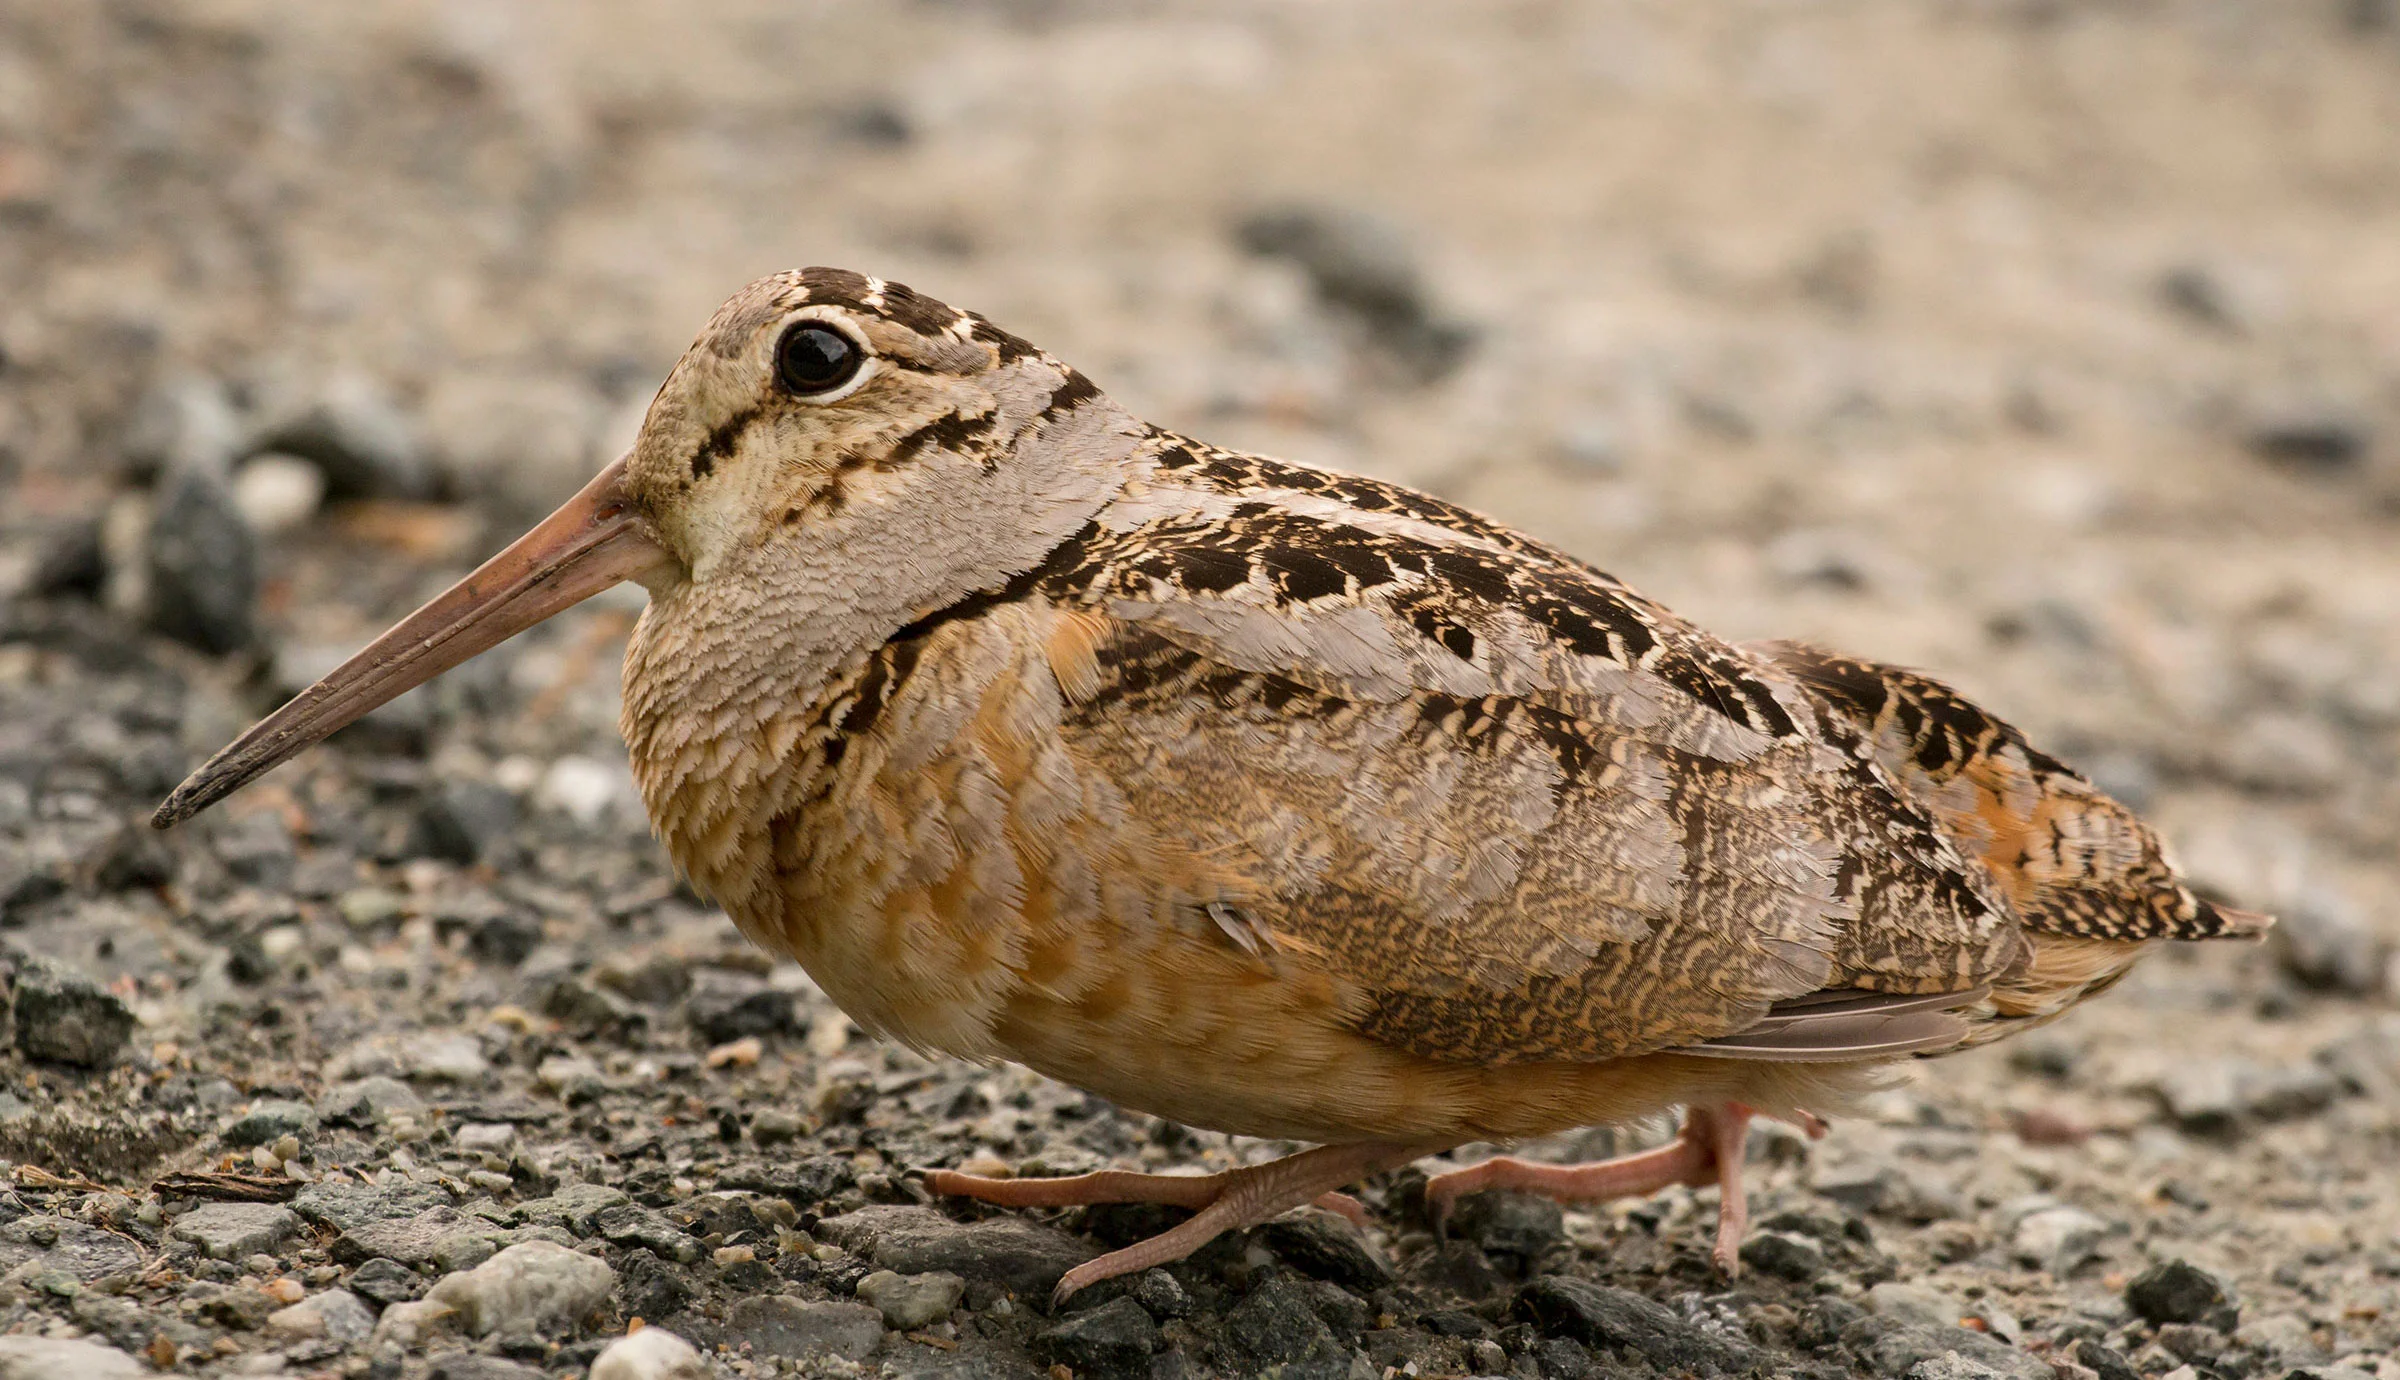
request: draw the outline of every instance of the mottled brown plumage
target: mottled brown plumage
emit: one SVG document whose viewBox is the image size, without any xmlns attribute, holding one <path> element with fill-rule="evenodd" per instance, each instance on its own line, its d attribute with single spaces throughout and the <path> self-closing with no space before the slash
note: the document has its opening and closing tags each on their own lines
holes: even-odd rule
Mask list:
<svg viewBox="0 0 2400 1380">
<path fill-rule="evenodd" d="M 793 956 L 864 1025 L 928 1051 L 1025 1064 L 1130 1106 L 1221 1130 L 1324 1142 L 1329 1149 L 1207 1181 L 1121 1175 L 1044 1185 L 932 1175 L 935 1189 L 1021 1203 L 1147 1198 L 1203 1208 L 1192 1225 L 1070 1275 L 1066 1288 L 1183 1253 L 1211 1234 L 1427 1152 L 1694 1107 L 1678 1144 L 1613 1166 L 1564 1171 L 1497 1161 L 1434 1181 L 1434 1204 L 1496 1184 L 1583 1195 L 1722 1181 L 1724 1263 L 1740 1234 L 1739 1133 L 1752 1108 L 1804 1121 L 1860 1089 L 1880 1060 L 1952 1049 L 2052 1015 L 2111 981 L 2153 941 L 2253 932 L 2264 922 L 2193 898 L 2138 820 L 2006 726 L 1923 677 L 1790 646 L 1738 647 L 1709 636 L 1600 571 L 1476 515 L 1398 486 L 1218 450 L 1139 422 L 1072 369 L 985 321 L 870 277 L 816 268 L 755 283 L 724 306 L 664 384 L 632 453 L 498 569 L 556 568 L 569 531 L 653 594 L 627 656 L 623 726 L 644 798 L 675 861 L 759 943 Z M 272 720 L 161 812 L 188 810 L 289 751 L 299 728 Z M 856 354 L 838 384 L 794 386 L 793 339 L 814 350 Z M 423 679 L 388 668 L 430 634 L 414 620 L 357 678 Z"/>
</svg>

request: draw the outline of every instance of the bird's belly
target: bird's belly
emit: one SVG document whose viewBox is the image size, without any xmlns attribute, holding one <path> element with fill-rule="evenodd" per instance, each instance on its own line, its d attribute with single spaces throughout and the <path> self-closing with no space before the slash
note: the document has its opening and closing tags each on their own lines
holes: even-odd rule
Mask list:
<svg viewBox="0 0 2400 1380">
<path fill-rule="evenodd" d="M 1596 1063 L 1457 1064 L 1427 1059 L 1360 1035 L 1352 1022 L 1364 995 L 1299 955 L 1257 958 L 1204 931 L 1090 929 L 1061 944 L 999 945 L 935 914 L 923 892 L 829 924 L 781 927 L 796 955 L 827 994 L 864 1026 L 917 1048 L 982 1061 L 1012 1061 L 1126 1107 L 1187 1125 L 1243 1135 L 1333 1143 L 1517 1138 L 1650 1116 L 1697 1098 L 1744 1100 L 1766 1108 L 1794 1101 L 1779 1082 L 1804 1068 L 1661 1055 Z"/>
</svg>

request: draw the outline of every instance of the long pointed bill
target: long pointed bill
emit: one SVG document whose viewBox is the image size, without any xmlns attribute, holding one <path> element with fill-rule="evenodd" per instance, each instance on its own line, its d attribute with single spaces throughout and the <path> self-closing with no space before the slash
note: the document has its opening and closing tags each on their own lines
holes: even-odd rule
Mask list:
<svg viewBox="0 0 2400 1380">
<path fill-rule="evenodd" d="M 151 823 L 162 830 L 192 816 L 265 772 L 391 700 L 541 621 L 623 581 L 642 577 L 670 565 L 673 558 L 641 529 L 623 494 L 624 460 L 618 459 L 539 525 L 241 736 L 186 779 L 157 810 Z"/>
</svg>

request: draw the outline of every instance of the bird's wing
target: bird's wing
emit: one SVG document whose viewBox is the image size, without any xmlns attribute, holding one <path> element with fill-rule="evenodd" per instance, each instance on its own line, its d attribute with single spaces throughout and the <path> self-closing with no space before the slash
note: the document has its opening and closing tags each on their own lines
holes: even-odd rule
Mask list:
<svg viewBox="0 0 2400 1380">
<path fill-rule="evenodd" d="M 1777 1002 L 1834 987 L 1917 994 L 1973 989 L 2022 958 L 2014 921 L 1925 815 L 1902 798 L 1853 733 L 1763 660 L 1707 636 L 1609 578 L 1462 511 L 1401 488 L 1201 451 L 1202 461 L 1251 466 L 1241 484 L 1156 484 L 1116 506 L 1055 557 L 1037 582 L 1074 631 L 1054 641 L 1069 743 L 1166 845 L 1210 857 L 1245 880 L 1222 899 L 1283 947 L 1328 966 L 1367 993 L 1363 1031 L 1429 1057 L 1479 1061 L 1606 1058 L 1703 1042 L 1754 1028 Z"/>
</svg>

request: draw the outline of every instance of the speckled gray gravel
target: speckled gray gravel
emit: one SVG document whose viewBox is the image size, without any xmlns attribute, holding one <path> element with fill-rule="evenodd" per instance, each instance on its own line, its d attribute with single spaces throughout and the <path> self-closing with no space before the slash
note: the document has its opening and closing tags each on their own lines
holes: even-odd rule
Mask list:
<svg viewBox="0 0 2400 1380">
<path fill-rule="evenodd" d="M 0 1380 L 157 1373 L 486 1380 L 816 1376 L 1809 1376 L 2400 1379 L 2400 343 L 2388 310 L 2400 269 L 2400 20 L 2378 4 L 1661 6 L 1595 0 L 1448 13 L 1360 0 L 1304 5 L 609 3 L 564 19 L 536 3 L 0 0 L 0 1148 Z M 1166 1220 L 1148 1208 L 1017 1214 L 926 1202 L 918 1167 L 1207 1169 L 1278 1152 L 1123 1111 L 1020 1072 L 931 1061 L 877 1044 L 675 882 L 648 838 L 614 732 L 613 661 L 638 599 L 601 600 L 409 696 L 178 833 L 152 834 L 145 812 L 199 758 L 549 506 L 625 439 L 657 378 L 714 302 L 757 272 L 849 261 L 989 313 L 1073 359 L 1138 410 L 1207 437 L 1427 484 L 1561 542 L 1732 636 L 1803 635 L 1948 675 L 2154 816 L 2205 885 L 2286 916 L 2270 946 L 2165 954 L 2058 1027 L 1905 1077 L 1820 1143 L 1765 1126 L 1751 1143 L 1755 1230 L 1737 1286 L 1707 1269 L 1712 1192 L 1585 1209 L 1483 1197 L 1428 1231 L 1416 1168 L 1365 1187 L 1373 1230 L 1304 1212 L 1047 1310 L 1061 1272 Z M 1527 1153 L 1595 1157 L 1655 1140 L 1655 1126 L 1560 1137 Z"/>
</svg>

